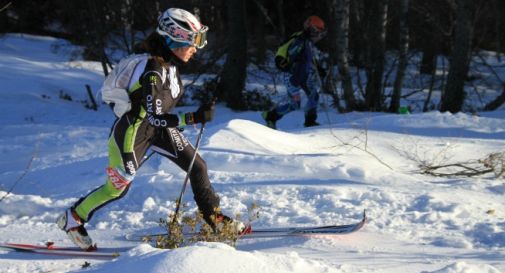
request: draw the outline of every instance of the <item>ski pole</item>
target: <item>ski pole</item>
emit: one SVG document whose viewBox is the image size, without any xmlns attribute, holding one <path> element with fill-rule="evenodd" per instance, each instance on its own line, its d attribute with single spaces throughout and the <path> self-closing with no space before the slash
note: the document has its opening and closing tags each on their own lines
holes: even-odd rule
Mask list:
<svg viewBox="0 0 505 273">
<path fill-rule="evenodd" d="M 204 129 L 206 123 L 202 123 L 197 139 L 195 146 L 195 150 L 191 161 L 188 170 L 178 199 L 177 200 L 176 208 L 174 217 L 172 223 L 173 224 L 176 222 L 183 196 L 185 192 L 186 187 L 189 180 L 190 175 L 197 155 L 200 144 Z"/>
</svg>

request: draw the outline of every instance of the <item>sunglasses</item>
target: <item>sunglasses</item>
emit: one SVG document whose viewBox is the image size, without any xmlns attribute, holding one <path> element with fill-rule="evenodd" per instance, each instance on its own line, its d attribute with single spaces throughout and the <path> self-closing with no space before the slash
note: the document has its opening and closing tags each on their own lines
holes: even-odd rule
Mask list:
<svg viewBox="0 0 505 273">
<path fill-rule="evenodd" d="M 317 27 L 312 27 L 310 33 L 310 37 L 313 38 L 320 40 L 321 39 L 325 37 L 327 33 L 327 30 L 323 29 L 315 28 Z"/>
</svg>

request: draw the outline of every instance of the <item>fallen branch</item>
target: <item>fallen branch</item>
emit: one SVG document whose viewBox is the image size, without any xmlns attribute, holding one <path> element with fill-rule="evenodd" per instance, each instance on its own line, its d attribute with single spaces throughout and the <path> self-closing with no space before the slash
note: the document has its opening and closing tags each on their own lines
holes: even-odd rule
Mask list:
<svg viewBox="0 0 505 273">
<path fill-rule="evenodd" d="M 489 173 L 493 173 L 497 178 L 503 175 L 505 171 L 505 151 L 503 152 L 492 153 L 483 158 L 483 159 L 439 165 L 430 165 L 424 164 L 420 165 L 421 173 L 430 175 L 438 177 L 444 177 L 461 176 L 470 177 L 482 175 Z"/>
</svg>

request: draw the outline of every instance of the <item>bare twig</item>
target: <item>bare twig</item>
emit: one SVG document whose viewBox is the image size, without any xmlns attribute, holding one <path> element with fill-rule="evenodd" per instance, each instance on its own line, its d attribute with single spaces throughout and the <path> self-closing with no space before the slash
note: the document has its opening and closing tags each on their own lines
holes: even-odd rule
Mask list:
<svg viewBox="0 0 505 273">
<path fill-rule="evenodd" d="M 360 137 L 358 136 L 353 137 L 351 141 L 354 140 L 358 139 L 360 143 L 358 144 L 353 144 L 353 143 L 342 140 L 334 131 L 334 125 L 329 116 L 329 112 L 327 108 L 325 108 L 325 115 L 327 119 L 329 125 L 331 135 L 341 143 L 341 145 L 346 146 L 360 150 L 368 154 L 374 158 L 383 165 L 390 169 L 390 171 L 394 169 L 386 163 L 375 154 L 371 152 L 368 148 L 368 125 L 369 124 L 365 125 L 364 132 L 364 140 L 360 139 Z M 328 105 L 326 101 L 325 100 L 325 104 Z"/>
<path fill-rule="evenodd" d="M 30 171 L 33 160 L 37 157 L 38 153 L 38 142 L 37 144 L 34 151 L 31 156 L 28 163 L 23 172 L 16 180 L 13 184 L 8 190 L 5 195 L 1 198 L 0 197 L 0 202 L 4 200 L 14 189 L 17 185 L 26 175 L 29 171 Z"/>
<path fill-rule="evenodd" d="M 255 0 L 255 2 L 258 7 L 258 8 L 262 13 L 264 17 L 267 21 L 273 28 L 278 34 L 279 35 L 281 34 L 278 29 L 279 29 L 275 23 L 273 21 L 268 14 L 268 11 L 259 1 Z"/>
<path fill-rule="evenodd" d="M 10 2 L 6 4 L 6 5 L 1 8 L 0 7 L 0 12 L 1 12 L 7 9 L 12 3 L 13 2 Z"/>
<path fill-rule="evenodd" d="M 480 54 L 476 54 L 482 62 L 481 64 L 488 68 L 490 72 L 494 75 L 499 82 L 503 84 L 504 82 L 505 84 L 505 80 L 503 80 L 496 70 L 495 67 L 500 67 L 498 66 L 489 64 L 485 58 Z"/>
</svg>

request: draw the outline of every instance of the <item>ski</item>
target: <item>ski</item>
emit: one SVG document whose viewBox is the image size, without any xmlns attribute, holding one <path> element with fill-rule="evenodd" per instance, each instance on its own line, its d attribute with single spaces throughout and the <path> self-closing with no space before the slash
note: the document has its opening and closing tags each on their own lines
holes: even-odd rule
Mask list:
<svg viewBox="0 0 505 273">
<path fill-rule="evenodd" d="M 244 234 L 239 237 L 241 239 L 268 238 L 276 237 L 299 236 L 333 235 L 343 235 L 355 232 L 361 229 L 366 224 L 367 218 L 365 210 L 361 221 L 353 224 L 320 226 L 312 227 L 297 227 L 271 228 L 255 229 L 251 228 L 249 232 Z M 144 238 L 154 238 L 160 236 L 166 236 L 168 233 L 158 233 L 155 232 L 151 233 L 142 234 L 134 233 L 125 235 L 127 241 L 141 241 L 146 239 Z M 192 237 L 197 235 L 197 233 L 184 233 L 184 237 Z"/>
<path fill-rule="evenodd" d="M 46 244 L 45 246 L 39 245 L 26 244 L 10 243 L 0 243 L 0 248 L 10 249 L 15 251 L 22 252 L 50 255 L 71 257 L 78 258 L 101 259 L 112 259 L 117 257 L 121 254 L 119 253 L 128 250 L 126 249 L 108 248 L 91 251 L 86 251 L 76 247 L 56 247 L 51 243 Z"/>
</svg>

